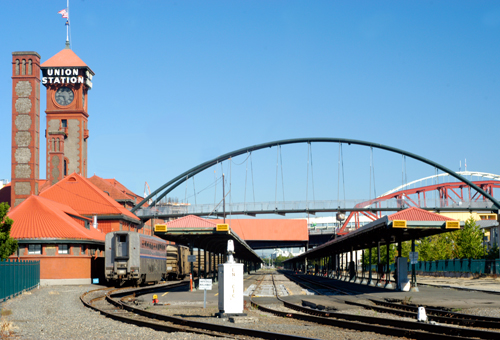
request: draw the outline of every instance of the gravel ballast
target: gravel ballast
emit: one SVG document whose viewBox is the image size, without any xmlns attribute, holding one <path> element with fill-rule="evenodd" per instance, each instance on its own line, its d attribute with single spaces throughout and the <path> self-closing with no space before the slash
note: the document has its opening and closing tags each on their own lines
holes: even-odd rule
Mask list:
<svg viewBox="0 0 500 340">
<path fill-rule="evenodd" d="M 216 339 L 210 336 L 187 333 L 167 333 L 123 323 L 107 318 L 84 306 L 80 300 L 80 296 L 87 291 L 100 288 L 96 286 L 48 286 L 32 290 L 0 304 L 2 311 L 0 325 L 11 335 L 3 334 L 0 339 L 131 339 L 194 339 Z M 281 332 L 321 339 L 354 339 L 359 340 L 370 339 L 379 340 L 396 338 L 368 332 L 362 332 L 322 326 L 314 324 L 306 325 L 298 325 L 292 320 L 250 309 L 245 311 L 251 317 L 255 318 L 256 322 L 241 323 L 236 326 L 247 328 L 256 328 L 274 332 Z M 235 325 L 226 320 L 207 318 L 203 316 L 211 316 L 216 310 L 215 306 L 204 310 L 201 305 L 182 309 L 182 313 L 176 308 L 165 308 L 166 314 L 183 314 L 192 320 L 208 321 L 230 325 Z M 464 309 L 460 312 L 481 315 L 498 316 L 498 310 L 474 306 L 470 311 Z M 370 316 L 374 316 L 374 311 L 361 309 L 351 309 L 345 313 Z M 171 301 L 173 307 L 182 301 Z M 398 318 L 387 314 L 386 318 Z"/>
<path fill-rule="evenodd" d="M 186 333 L 169 333 L 161 332 L 150 329 L 122 323 L 105 317 L 94 311 L 84 306 L 80 300 L 80 296 L 87 291 L 96 289 L 97 286 L 54 286 L 42 287 L 23 294 L 13 299 L 1 303 L 2 313 L 1 324 L 12 332 L 10 338 L 33 339 L 144 339 L 152 340 L 159 339 L 171 339 L 175 340 L 188 339 L 217 339 L 212 337 Z"/>
</svg>

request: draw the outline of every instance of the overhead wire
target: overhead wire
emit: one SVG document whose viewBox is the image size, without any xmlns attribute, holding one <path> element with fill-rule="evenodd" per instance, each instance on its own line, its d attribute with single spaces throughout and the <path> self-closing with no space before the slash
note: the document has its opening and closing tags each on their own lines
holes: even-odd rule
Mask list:
<svg viewBox="0 0 500 340">
<path fill-rule="evenodd" d="M 230 158 L 229 167 L 230 165 L 230 170 L 229 187 L 229 197 L 230 205 L 229 204 L 230 211 L 229 218 L 231 221 L 232 213 L 232 186 L 231 188 L 232 182 L 232 158 Z"/>
<path fill-rule="evenodd" d="M 340 163 L 341 147 L 341 143 L 339 143 L 338 160 L 338 185 L 337 187 L 338 189 L 337 201 L 339 204 L 340 200 Z"/>
<path fill-rule="evenodd" d="M 214 171 L 214 183 L 216 184 L 217 182 L 217 178 L 216 174 L 218 162 L 217 162 L 214 168 L 215 168 Z M 217 184 L 216 186 L 215 184 L 214 195 L 214 207 L 216 204 L 216 198 Z"/>
<path fill-rule="evenodd" d="M 308 181 L 309 175 L 309 169 L 310 151 L 310 147 L 309 149 L 310 142 L 308 142 L 307 162 L 307 167 L 306 184 L 306 207 L 308 211 L 308 189 L 309 179 Z"/>
<path fill-rule="evenodd" d="M 282 158 L 281 145 L 280 148 L 280 162 L 281 170 L 282 182 L 283 198 L 283 202 L 285 202 L 285 197 L 284 184 L 283 167 L 282 162 Z"/>
<path fill-rule="evenodd" d="M 193 187 L 194 195 L 195 205 L 197 205 L 196 193 L 195 184 L 194 176 L 192 177 L 193 183 Z"/>
<path fill-rule="evenodd" d="M 278 180 L 279 162 L 279 144 L 277 147 L 277 153 L 276 168 L 276 172 L 275 189 L 275 209 L 277 209 L 277 196 L 278 184 Z"/>
<path fill-rule="evenodd" d="M 313 162 L 312 144 L 309 144 L 310 149 L 311 161 L 311 170 L 312 188 L 313 198 L 313 202 L 315 201 L 315 197 L 314 182 Z"/>
<path fill-rule="evenodd" d="M 248 168 L 248 163 L 249 155 L 247 155 L 247 157 L 245 161 L 246 162 L 245 177 L 244 197 L 244 209 L 246 212 L 246 192 L 247 186 Z M 247 154 L 249 154 L 248 152 L 247 150 Z"/>
<path fill-rule="evenodd" d="M 253 165 L 252 152 L 250 152 L 251 169 L 252 181 L 253 198 L 253 199 L 255 205 L 255 197 L 254 182 L 253 169 Z"/>
</svg>

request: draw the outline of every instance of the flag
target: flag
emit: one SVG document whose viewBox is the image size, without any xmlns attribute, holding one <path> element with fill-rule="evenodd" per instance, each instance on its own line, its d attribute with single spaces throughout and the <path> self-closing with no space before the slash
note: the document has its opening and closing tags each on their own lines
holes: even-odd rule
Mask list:
<svg viewBox="0 0 500 340">
<path fill-rule="evenodd" d="M 68 18 L 68 13 L 66 9 L 64 9 L 60 11 L 57 13 L 62 15 L 62 18 Z"/>
</svg>

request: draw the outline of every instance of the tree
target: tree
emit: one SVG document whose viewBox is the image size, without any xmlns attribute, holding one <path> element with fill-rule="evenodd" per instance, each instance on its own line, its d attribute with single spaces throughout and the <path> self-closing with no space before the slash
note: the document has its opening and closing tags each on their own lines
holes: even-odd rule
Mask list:
<svg viewBox="0 0 500 340">
<path fill-rule="evenodd" d="M 6 259 L 16 251 L 18 247 L 18 241 L 10 237 L 10 232 L 13 222 L 13 220 L 8 217 L 7 213 L 9 209 L 9 205 L 6 203 L 0 203 L 0 260 Z"/>
<path fill-rule="evenodd" d="M 465 223 L 464 227 L 457 236 L 456 240 L 457 254 L 459 258 L 475 259 L 479 259 L 484 257 L 486 253 L 486 249 L 483 243 L 484 234 L 480 227 L 476 224 L 474 219 L 471 216 Z"/>
<path fill-rule="evenodd" d="M 394 258 L 396 257 L 397 253 L 396 245 L 392 244 L 391 243 L 389 250 L 389 264 L 394 262 Z M 382 245 L 384 246 L 380 246 L 381 264 L 387 264 L 387 245 Z M 376 265 L 377 263 L 378 258 L 377 249 L 375 246 L 373 249 L 372 247 L 372 265 Z M 366 249 L 363 256 L 362 261 L 363 265 L 368 265 L 369 263 L 369 251 L 370 250 Z"/>
<path fill-rule="evenodd" d="M 281 255 L 279 256 L 275 259 L 275 265 L 276 267 L 281 266 L 283 266 L 283 262 L 288 259 L 293 258 L 293 255 L 289 255 L 288 257 L 282 256 Z"/>
<path fill-rule="evenodd" d="M 490 248 L 485 258 L 488 259 L 493 260 L 499 258 L 499 248 L 496 244 Z"/>
<path fill-rule="evenodd" d="M 420 241 L 416 248 L 419 254 L 419 260 L 422 261 L 428 261 L 433 260 L 433 248 L 432 241 L 431 237 L 425 237 L 419 240 Z"/>
<path fill-rule="evenodd" d="M 451 233 L 444 233 L 433 236 L 433 260 L 445 260 L 454 258 L 453 253 L 454 241 L 450 234 Z"/>
</svg>

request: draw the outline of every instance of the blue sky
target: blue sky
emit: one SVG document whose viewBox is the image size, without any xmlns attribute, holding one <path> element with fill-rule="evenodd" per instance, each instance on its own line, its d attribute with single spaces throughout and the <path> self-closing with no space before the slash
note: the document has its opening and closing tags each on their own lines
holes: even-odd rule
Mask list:
<svg viewBox="0 0 500 340">
<path fill-rule="evenodd" d="M 500 1 L 120 1 L 74 1 L 70 2 L 72 49 L 95 72 L 93 87 L 88 97 L 90 135 L 88 173 L 117 179 L 141 195 L 145 180 L 154 189 L 187 169 L 221 154 L 247 146 L 275 140 L 304 137 L 338 137 L 372 141 L 413 152 L 456 170 L 466 158 L 469 170 L 500 173 L 497 151 L 496 121 L 500 107 Z M 3 132 L 0 136 L 0 178 L 10 178 L 11 140 L 11 52 L 16 51 L 36 51 L 46 60 L 64 48 L 66 34 L 64 20 L 56 13 L 67 5 L 65 1 L 5 1 L 0 2 L 0 20 L 3 30 L 0 48 L 0 109 Z M 338 145 L 325 147 L 313 145 L 315 194 L 322 198 L 337 197 L 338 167 Z M 286 196 L 296 200 L 304 199 L 304 185 L 307 181 L 307 146 L 283 147 Z M 353 197 L 366 198 L 368 193 L 370 154 L 368 149 L 343 149 Z M 277 153 L 275 149 L 253 155 L 254 178 L 262 195 L 257 201 L 275 199 Z M 378 194 L 401 184 L 402 158 L 374 151 Z M 433 174 L 434 169 L 411 163 L 408 167 L 408 181 Z M 212 170 L 196 181 L 196 191 L 209 185 L 214 176 Z M 241 179 L 249 172 L 247 162 L 239 166 L 240 196 L 244 186 Z M 45 151 L 41 148 L 41 178 L 45 177 Z M 195 191 L 192 187 L 180 189 L 179 196 Z M 42 145 L 46 121 L 41 119 Z M 42 87 L 42 112 L 45 107 L 45 91 Z"/>
</svg>

